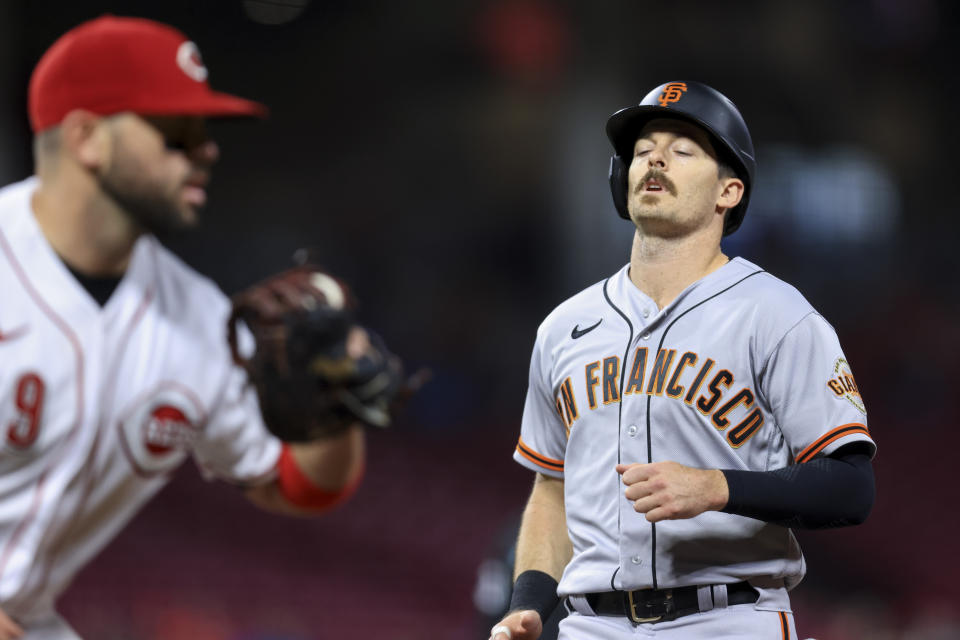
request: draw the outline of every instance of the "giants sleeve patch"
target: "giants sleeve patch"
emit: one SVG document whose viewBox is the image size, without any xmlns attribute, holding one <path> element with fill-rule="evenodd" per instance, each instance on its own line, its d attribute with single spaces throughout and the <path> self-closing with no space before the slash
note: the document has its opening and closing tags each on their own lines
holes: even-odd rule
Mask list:
<svg viewBox="0 0 960 640">
<path fill-rule="evenodd" d="M 866 415 L 865 405 L 855 381 L 850 367 L 847 361 L 842 357 L 836 359 L 833 369 L 833 375 L 826 383 L 828 387 L 835 397 L 839 399 L 844 399 L 849 402 L 859 411 L 864 415 Z"/>
</svg>

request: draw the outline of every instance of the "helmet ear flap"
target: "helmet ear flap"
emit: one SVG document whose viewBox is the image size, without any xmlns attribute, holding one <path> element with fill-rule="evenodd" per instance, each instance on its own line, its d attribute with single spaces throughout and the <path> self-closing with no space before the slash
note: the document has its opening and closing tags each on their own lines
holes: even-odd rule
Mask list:
<svg viewBox="0 0 960 640">
<path fill-rule="evenodd" d="M 630 220 L 627 204 L 628 174 L 629 168 L 619 155 L 612 155 L 609 170 L 609 182 L 614 203 L 616 209 L 621 218 Z"/>
</svg>

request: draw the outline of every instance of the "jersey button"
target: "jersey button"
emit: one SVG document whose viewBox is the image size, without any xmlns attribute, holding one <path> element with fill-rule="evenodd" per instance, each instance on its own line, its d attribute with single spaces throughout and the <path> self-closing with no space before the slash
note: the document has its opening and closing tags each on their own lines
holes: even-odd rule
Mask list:
<svg viewBox="0 0 960 640">
<path fill-rule="evenodd" d="M 628 428 L 627 432 L 630 437 L 635 437 L 638 431 L 638 429 L 636 425 L 630 425 Z"/>
<path fill-rule="evenodd" d="M 638 565 L 642 564 L 642 559 L 640 555 L 636 555 L 631 558 L 631 562 L 636 565 Z"/>
<path fill-rule="evenodd" d="M 651 334 L 648 332 L 644 333 L 641 337 L 643 340 L 647 340 L 649 339 Z"/>
<path fill-rule="evenodd" d="M 649 309 L 644 309 L 642 313 L 642 314 L 644 318 L 648 318 L 650 314 L 650 313 Z"/>
</svg>

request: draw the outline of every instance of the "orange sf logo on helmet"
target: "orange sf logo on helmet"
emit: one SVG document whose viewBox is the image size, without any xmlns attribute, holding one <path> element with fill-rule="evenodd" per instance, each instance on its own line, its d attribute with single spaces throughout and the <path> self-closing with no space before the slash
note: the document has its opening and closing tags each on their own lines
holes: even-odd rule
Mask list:
<svg viewBox="0 0 960 640">
<path fill-rule="evenodd" d="M 667 84 L 658 99 L 661 106 L 666 107 L 670 103 L 678 102 L 682 98 L 683 93 L 687 91 L 687 87 L 685 83 L 681 82 L 677 82 Z"/>
</svg>

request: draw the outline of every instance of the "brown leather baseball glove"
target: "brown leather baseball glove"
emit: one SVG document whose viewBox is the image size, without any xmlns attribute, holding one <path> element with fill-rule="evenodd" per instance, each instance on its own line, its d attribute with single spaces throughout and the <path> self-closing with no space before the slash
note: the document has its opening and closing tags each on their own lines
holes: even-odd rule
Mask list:
<svg viewBox="0 0 960 640">
<path fill-rule="evenodd" d="M 310 265 L 302 265 L 266 279 L 233 297 L 233 310 L 228 323 L 228 338 L 234 361 L 245 367 L 257 392 L 262 412 L 269 430 L 284 441 L 307 441 L 339 433 L 352 423 L 361 422 L 374 427 L 388 427 L 399 400 L 405 399 L 425 381 L 425 371 L 406 380 L 400 359 L 388 351 L 382 340 L 375 334 L 357 326 L 354 321 L 355 300 L 344 282 Z M 250 358 L 241 353 L 238 337 L 238 324 L 242 321 L 250 329 L 257 345 Z"/>
</svg>

